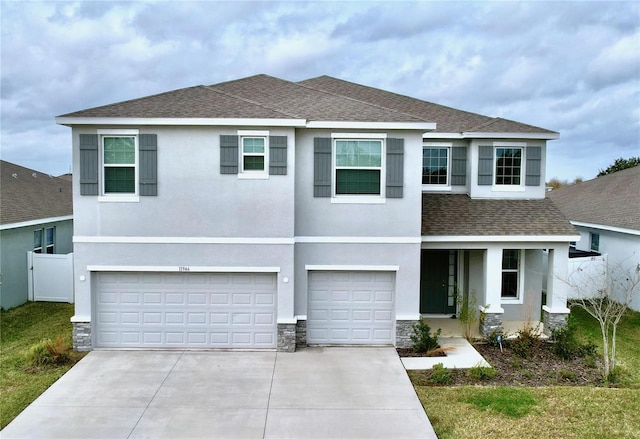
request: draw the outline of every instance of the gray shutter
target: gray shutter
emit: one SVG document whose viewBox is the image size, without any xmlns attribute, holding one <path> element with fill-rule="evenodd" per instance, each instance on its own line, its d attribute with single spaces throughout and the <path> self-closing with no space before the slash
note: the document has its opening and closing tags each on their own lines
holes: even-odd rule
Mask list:
<svg viewBox="0 0 640 439">
<path fill-rule="evenodd" d="M 467 147 L 452 147 L 452 157 L 451 164 L 452 162 L 451 177 L 451 185 L 466 185 L 467 157 Z"/>
<path fill-rule="evenodd" d="M 238 136 L 232 135 L 220 135 L 220 174 L 238 174 L 238 146 L 239 140 Z"/>
<path fill-rule="evenodd" d="M 98 182 L 99 166 L 98 154 L 99 148 L 99 139 L 97 134 L 79 134 L 80 152 L 80 195 L 99 195 L 99 190 Z"/>
<path fill-rule="evenodd" d="M 331 138 L 314 138 L 314 197 L 331 197 L 331 173 L 332 151 L 332 142 Z"/>
<path fill-rule="evenodd" d="M 525 186 L 539 186 L 541 182 L 541 154 L 542 148 L 539 146 L 532 147 L 526 147 L 526 171 Z"/>
<path fill-rule="evenodd" d="M 387 150 L 386 155 L 386 198 L 403 198 L 403 183 L 404 161 L 404 139 L 387 138 L 386 145 Z"/>
<path fill-rule="evenodd" d="M 139 185 L 139 194 L 142 196 L 157 196 L 157 134 L 141 134 L 139 137 L 139 157 L 140 163 L 139 176 L 140 180 Z"/>
<path fill-rule="evenodd" d="M 287 175 L 287 136 L 269 136 L 269 175 Z"/>
<path fill-rule="evenodd" d="M 481 145 L 479 147 L 478 174 L 478 185 L 493 185 L 493 146 Z"/>
</svg>

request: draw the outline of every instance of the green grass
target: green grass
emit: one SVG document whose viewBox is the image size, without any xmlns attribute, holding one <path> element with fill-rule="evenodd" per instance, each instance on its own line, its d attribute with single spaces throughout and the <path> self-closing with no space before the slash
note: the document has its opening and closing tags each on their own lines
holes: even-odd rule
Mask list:
<svg viewBox="0 0 640 439">
<path fill-rule="evenodd" d="M 4 428 L 11 420 L 69 369 L 72 365 L 54 366 L 35 368 L 31 367 L 27 360 L 27 352 L 31 346 L 45 339 L 55 339 L 58 335 L 71 342 L 72 332 L 70 318 L 73 314 L 73 304 L 36 302 L 23 305 L 7 311 L 0 311 L 0 428 Z"/>
<path fill-rule="evenodd" d="M 439 438 L 481 438 L 492 437 L 525 439 L 529 438 L 554 437 L 567 439 L 593 437 L 608 439 L 621 438 L 640 438 L 640 363 L 640 313 L 631 311 L 623 319 L 618 327 L 617 348 L 617 361 L 623 372 L 622 388 L 560 386 L 531 388 L 525 387 L 487 387 L 475 386 L 437 387 L 415 386 L 416 391 Z M 583 310 L 573 309 L 572 314 L 577 323 L 579 336 L 585 341 L 592 341 L 598 345 L 600 356 L 602 343 L 598 323 Z"/>
</svg>

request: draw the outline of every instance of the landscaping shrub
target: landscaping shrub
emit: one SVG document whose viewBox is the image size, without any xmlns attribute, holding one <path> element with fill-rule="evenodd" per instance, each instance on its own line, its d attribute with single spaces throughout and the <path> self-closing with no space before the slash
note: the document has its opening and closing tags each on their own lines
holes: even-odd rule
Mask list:
<svg viewBox="0 0 640 439">
<path fill-rule="evenodd" d="M 27 355 L 28 362 L 34 367 L 39 367 L 49 365 L 60 365 L 67 364 L 73 361 L 71 346 L 62 337 L 58 336 L 54 339 L 56 340 L 47 339 L 33 345 L 29 349 Z"/>
<path fill-rule="evenodd" d="M 444 367 L 443 363 L 438 363 L 433 366 L 429 380 L 434 384 L 449 385 L 452 381 L 451 371 Z"/>
<path fill-rule="evenodd" d="M 497 375 L 497 371 L 492 367 L 488 367 L 477 365 L 468 370 L 467 374 L 471 377 L 478 381 L 486 381 L 492 379 Z"/>
<path fill-rule="evenodd" d="M 441 329 L 438 329 L 434 335 L 431 334 L 431 329 L 427 323 L 421 318 L 417 323 L 412 326 L 413 334 L 410 335 L 413 345 L 414 352 L 425 353 L 441 348 L 438 342 L 438 338 L 441 333 Z"/>
<path fill-rule="evenodd" d="M 509 340 L 509 345 L 513 352 L 523 358 L 531 357 L 540 347 L 543 342 L 540 336 L 540 333 L 538 329 L 528 325 L 516 331 L 516 337 Z"/>
<path fill-rule="evenodd" d="M 498 347 L 500 346 L 499 339 L 500 337 L 504 343 L 506 336 L 501 330 L 495 330 L 490 333 L 484 337 L 485 342 L 491 346 Z"/>
<path fill-rule="evenodd" d="M 593 342 L 585 343 L 587 344 L 581 343 L 576 334 L 577 326 L 575 319 L 569 316 L 566 326 L 552 330 L 552 334 L 551 339 L 554 343 L 551 350 L 560 358 L 566 360 L 570 360 L 578 357 L 593 356 L 595 355 L 597 346 Z"/>
<path fill-rule="evenodd" d="M 556 376 L 556 381 L 560 383 L 563 382 L 576 382 L 577 380 L 577 376 L 575 372 L 569 370 L 563 369 L 557 371 Z"/>
</svg>

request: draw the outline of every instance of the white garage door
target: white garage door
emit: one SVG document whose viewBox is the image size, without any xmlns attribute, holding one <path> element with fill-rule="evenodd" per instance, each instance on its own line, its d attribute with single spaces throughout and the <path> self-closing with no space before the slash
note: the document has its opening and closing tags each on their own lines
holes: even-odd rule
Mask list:
<svg viewBox="0 0 640 439">
<path fill-rule="evenodd" d="M 307 344 L 394 344 L 394 287 L 395 273 L 388 272 L 310 271 L 309 276 L 309 284 L 307 334 Z"/>
<path fill-rule="evenodd" d="M 103 348 L 276 348 L 276 274 L 265 273 L 98 273 L 95 298 L 95 347 Z"/>
</svg>

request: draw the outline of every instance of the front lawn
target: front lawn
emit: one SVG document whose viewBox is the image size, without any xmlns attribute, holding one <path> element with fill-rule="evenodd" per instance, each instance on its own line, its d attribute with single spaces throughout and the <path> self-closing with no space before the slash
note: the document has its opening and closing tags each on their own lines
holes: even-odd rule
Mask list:
<svg viewBox="0 0 640 439">
<path fill-rule="evenodd" d="M 16 416 L 70 368 L 71 364 L 56 366 L 31 367 L 26 358 L 30 347 L 44 339 L 54 339 L 59 336 L 70 342 L 72 335 L 72 329 L 70 318 L 73 314 L 73 304 L 36 302 L 26 304 L 7 311 L 0 311 L 0 428 L 4 428 Z"/>
<path fill-rule="evenodd" d="M 515 382 L 510 378 L 510 385 L 501 385 L 499 375 L 483 384 L 444 387 L 425 385 L 424 373 L 409 373 L 416 391 L 439 438 L 476 438 L 493 437 L 522 439 L 547 437 L 568 438 L 596 437 L 601 438 L 640 438 L 640 360 L 640 313 L 631 311 L 621 322 L 618 328 L 617 346 L 618 352 L 617 359 L 620 370 L 619 379 L 609 387 L 601 383 L 597 386 L 590 384 L 585 385 L 529 387 L 523 382 Z M 598 323 L 581 309 L 573 309 L 572 314 L 577 323 L 579 336 L 585 341 L 592 341 L 598 345 L 598 353 L 601 357 L 601 338 Z"/>
</svg>

